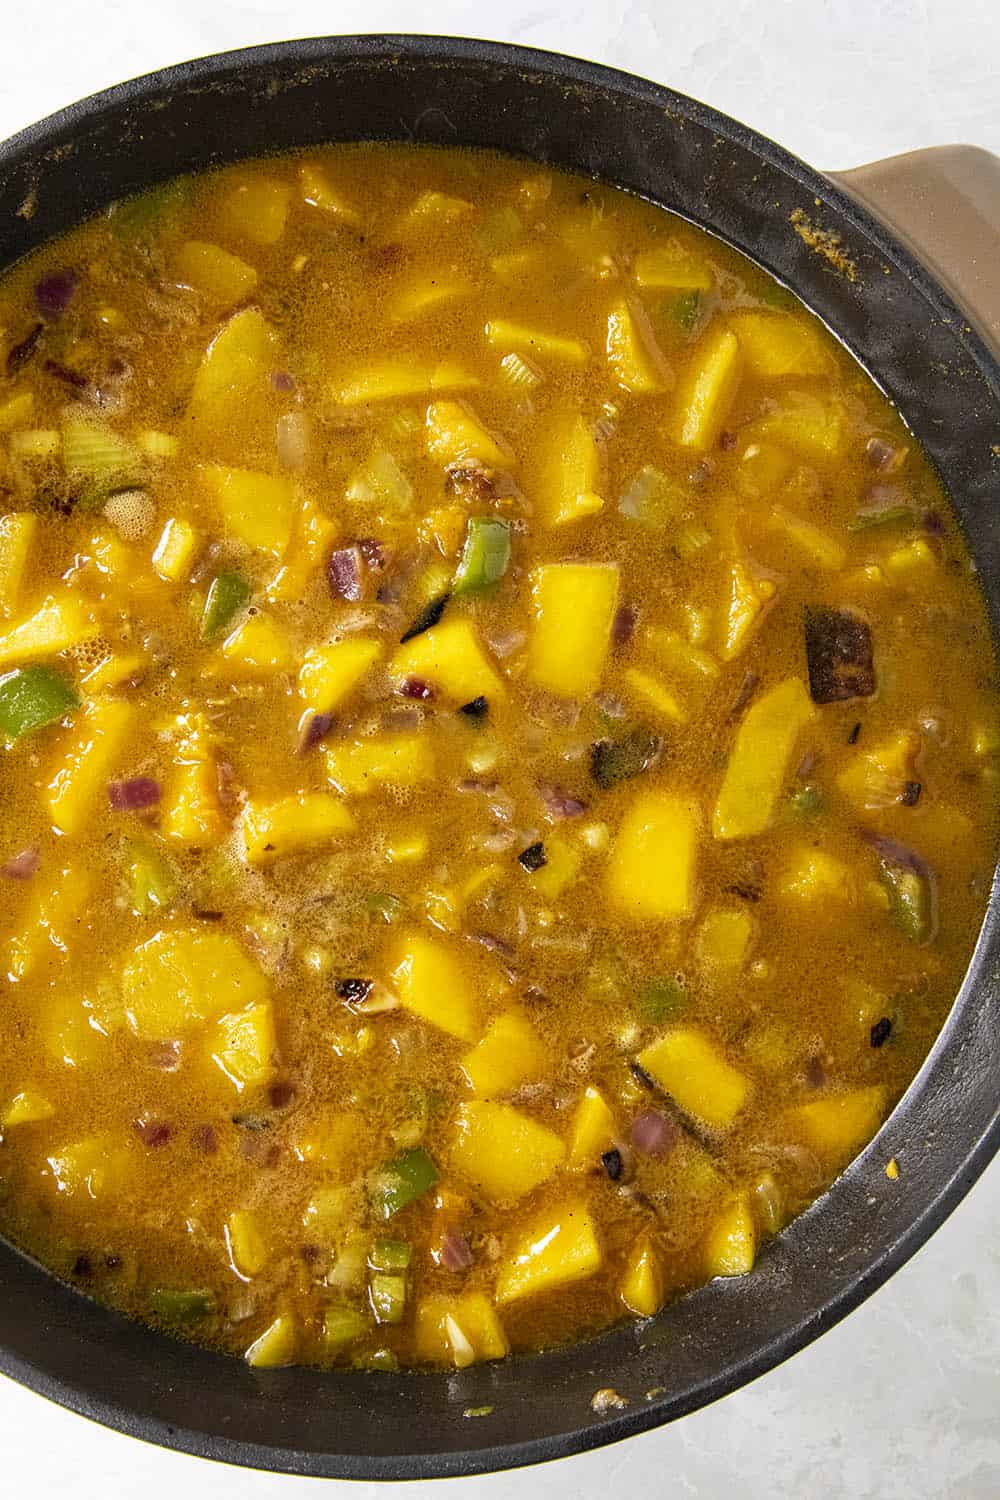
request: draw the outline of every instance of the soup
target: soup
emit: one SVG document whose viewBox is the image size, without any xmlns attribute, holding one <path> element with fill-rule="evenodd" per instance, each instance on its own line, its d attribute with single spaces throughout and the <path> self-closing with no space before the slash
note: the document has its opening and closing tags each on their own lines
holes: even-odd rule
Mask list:
<svg viewBox="0 0 1000 1500">
<path fill-rule="evenodd" d="M 970 564 L 936 477 L 885 398 L 800 303 L 737 253 L 665 212 L 588 181 L 471 153 L 358 146 L 232 168 L 125 201 L 13 270 L 1 286 L 0 507 L 0 971 L 5 975 L 0 1087 L 0 1224 L 62 1277 L 130 1314 L 263 1365 L 460 1366 L 584 1337 L 627 1316 L 645 1317 L 707 1278 L 751 1274 L 756 1255 L 873 1137 L 925 1056 L 959 986 L 982 916 L 995 853 L 998 730 L 991 639 Z"/>
</svg>

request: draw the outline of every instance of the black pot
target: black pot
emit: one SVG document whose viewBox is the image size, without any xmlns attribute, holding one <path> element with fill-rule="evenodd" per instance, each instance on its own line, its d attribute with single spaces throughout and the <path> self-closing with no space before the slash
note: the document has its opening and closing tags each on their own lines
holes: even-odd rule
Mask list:
<svg viewBox="0 0 1000 1500">
<path fill-rule="evenodd" d="M 490 147 L 591 174 L 678 211 L 729 241 L 794 288 L 833 328 L 897 403 L 946 481 L 980 572 L 995 634 L 1000 623 L 1000 366 L 930 272 L 844 191 L 753 132 L 680 95 L 636 78 L 554 55 L 462 40 L 368 37 L 295 42 L 185 64 L 79 103 L 0 146 L 0 267 L 118 198 L 173 174 L 305 144 L 375 138 Z M 765 1249 L 752 1277 L 708 1284 L 646 1323 L 625 1325 L 584 1345 L 451 1374 L 325 1373 L 299 1368 L 264 1372 L 158 1335 L 91 1302 L 0 1242 L 0 1370 L 82 1414 L 141 1438 L 218 1460 L 309 1475 L 396 1479 L 476 1473 L 568 1455 L 667 1422 L 747 1382 L 814 1338 L 863 1300 L 919 1246 L 957 1203 L 1000 1144 L 1000 1005 L 997 888 L 954 1012 L 927 1062 L 875 1142 L 814 1206 Z M 841 240 L 840 271 L 808 245 L 790 219 L 796 209 Z M 595 1415 L 591 1397 L 610 1385 L 629 1402 L 626 1408 Z M 892 1155 L 903 1169 L 894 1183 L 883 1172 Z"/>
</svg>

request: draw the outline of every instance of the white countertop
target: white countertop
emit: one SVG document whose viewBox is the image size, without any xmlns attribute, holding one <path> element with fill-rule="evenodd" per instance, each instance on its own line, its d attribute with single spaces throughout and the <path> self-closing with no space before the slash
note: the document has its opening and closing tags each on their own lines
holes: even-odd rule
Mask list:
<svg viewBox="0 0 1000 1500">
<path fill-rule="evenodd" d="M 817 166 L 837 169 L 917 147 L 965 141 L 1000 152 L 1000 6 L 989 0 L 753 0 L 624 0 L 620 6 L 565 0 L 514 0 L 500 27 L 497 12 L 471 0 L 283 0 L 171 0 L 153 5 L 133 0 L 7 0 L 0 7 L 0 138 L 93 90 L 182 59 L 252 43 L 335 32 L 408 31 L 486 36 L 569 52 L 645 74 L 694 95 L 760 129 Z M 447 1494 L 453 1500 L 587 1500 L 608 1494 L 693 1500 L 899 1500 L 998 1500 L 1000 1478 L 1000 1161 L 925 1249 L 878 1294 L 818 1343 L 750 1387 L 666 1429 L 543 1469 L 405 1490 L 407 1500 Z M 55 1408 L 7 1381 L 0 1381 L 0 1494 L 21 1500 L 175 1500 L 307 1500 L 323 1483 L 226 1469 L 141 1445 Z M 354 1488 L 358 1500 L 387 1494 L 389 1486 Z"/>
</svg>

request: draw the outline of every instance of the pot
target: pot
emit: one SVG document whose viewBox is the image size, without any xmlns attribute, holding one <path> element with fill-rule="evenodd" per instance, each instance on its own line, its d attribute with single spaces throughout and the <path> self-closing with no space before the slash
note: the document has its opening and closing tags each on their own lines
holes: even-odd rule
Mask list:
<svg viewBox="0 0 1000 1500">
<path fill-rule="evenodd" d="M 494 148 L 593 175 L 678 211 L 726 239 L 794 289 L 835 331 L 895 401 L 943 476 L 976 561 L 996 635 L 1000 634 L 1000 364 L 1000 274 L 1000 160 L 969 148 L 916 154 L 833 178 L 811 170 L 759 135 L 691 99 L 634 77 L 559 56 L 473 41 L 414 37 L 362 37 L 302 41 L 199 60 L 121 86 L 66 109 L 0 147 L 0 267 L 117 199 L 179 172 L 330 140 L 389 139 Z M 997 884 L 960 995 L 928 1060 L 873 1144 L 810 1209 L 765 1248 L 752 1277 L 708 1284 L 647 1322 L 619 1327 L 585 1344 L 445 1375 L 251 1369 L 241 1362 L 166 1338 L 92 1302 L 0 1241 L 0 1370 L 53 1400 L 128 1434 L 212 1459 L 307 1475 L 389 1480 L 477 1473 L 569 1455 L 665 1423 L 743 1384 L 802 1347 L 859 1304 L 914 1252 L 957 1203 L 1000 1145 L 1000 918 Z M 628 1404 L 595 1412 L 592 1397 L 609 1386 Z M 895 1182 L 883 1170 L 893 1155 L 902 1166 Z"/>
</svg>

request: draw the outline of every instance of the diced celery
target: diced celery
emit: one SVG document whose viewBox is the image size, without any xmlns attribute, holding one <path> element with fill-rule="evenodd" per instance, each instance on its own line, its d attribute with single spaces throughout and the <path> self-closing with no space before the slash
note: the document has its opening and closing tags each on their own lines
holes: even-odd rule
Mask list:
<svg viewBox="0 0 1000 1500">
<path fill-rule="evenodd" d="M 142 476 L 142 459 L 134 446 L 105 426 L 86 417 L 70 414 L 64 418 L 62 426 L 62 457 L 67 474 L 74 479 L 90 482 L 106 494 L 110 489 L 124 487 Z"/>
<path fill-rule="evenodd" d="M 201 637 L 206 640 L 214 640 L 226 634 L 235 618 L 246 606 L 251 596 L 251 587 L 242 575 L 232 572 L 225 572 L 217 575 L 210 585 L 204 606 L 201 623 Z"/>
<path fill-rule="evenodd" d="M 378 1273 L 372 1277 L 369 1287 L 369 1292 L 372 1309 L 379 1324 L 399 1324 L 404 1317 L 406 1305 L 406 1282 L 404 1276 Z"/>
<path fill-rule="evenodd" d="M 25 458 L 42 458 L 51 457 L 59 451 L 60 437 L 58 431 L 47 429 L 17 430 L 10 435 L 10 450 L 15 456 Z"/>
<path fill-rule="evenodd" d="M 176 882 L 169 866 L 163 857 L 150 845 L 143 844 L 134 846 L 130 854 L 128 868 L 131 907 L 138 916 L 147 916 L 171 906 L 176 893 Z"/>
<path fill-rule="evenodd" d="M 366 1332 L 369 1326 L 369 1320 L 360 1309 L 348 1304 L 339 1304 L 328 1307 L 324 1312 L 322 1341 L 327 1353 L 334 1353 L 354 1342 Z"/>
<path fill-rule="evenodd" d="M 619 512 L 628 519 L 636 521 L 649 528 L 662 528 L 675 518 L 688 499 L 681 484 L 653 466 L 645 465 L 634 478 L 619 502 Z"/>
<path fill-rule="evenodd" d="M 188 1290 L 164 1288 L 153 1288 L 150 1297 L 150 1304 L 154 1314 L 168 1323 L 181 1324 L 197 1321 L 213 1314 L 217 1308 L 214 1294 L 208 1289 Z"/>
<path fill-rule="evenodd" d="M 390 925 L 401 917 L 406 909 L 406 902 L 388 892 L 374 892 L 365 897 L 366 909 L 370 918 L 374 920 L 380 920 Z"/>
<path fill-rule="evenodd" d="M 503 519 L 481 516 L 469 517 L 463 552 L 456 571 L 452 592 L 453 596 L 485 592 L 495 587 L 507 570 L 511 551 L 509 525 Z"/>
<path fill-rule="evenodd" d="M 80 698 L 72 684 L 61 674 L 46 666 L 34 665 L 13 671 L 0 678 L 0 728 L 14 741 L 35 730 L 57 721 L 79 706 Z"/>
<path fill-rule="evenodd" d="M 642 1019 L 655 1024 L 674 1016 L 683 1008 L 685 1001 L 683 986 L 675 979 L 669 977 L 649 981 L 640 992 L 635 1006 Z"/>
<path fill-rule="evenodd" d="M 420 1146 L 402 1153 L 384 1166 L 374 1177 L 371 1194 L 372 1203 L 378 1217 L 388 1220 L 432 1187 L 437 1181 L 437 1168 L 428 1153 Z"/>
<path fill-rule="evenodd" d="M 405 512 L 411 508 L 413 497 L 413 487 L 392 454 L 387 449 L 376 449 L 364 465 L 355 472 L 345 489 L 345 500 L 355 504 L 378 505 L 394 512 Z"/>
<path fill-rule="evenodd" d="M 412 1245 L 406 1241 L 391 1239 L 380 1239 L 375 1242 L 368 1257 L 370 1267 L 374 1270 L 384 1272 L 401 1273 L 407 1270 L 412 1258 Z"/>
</svg>

